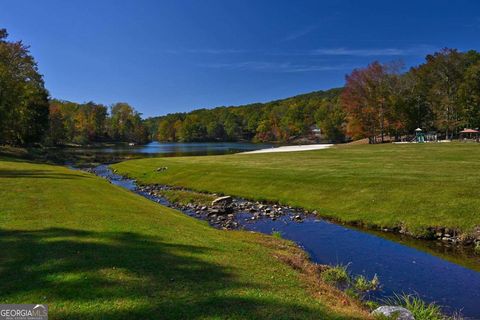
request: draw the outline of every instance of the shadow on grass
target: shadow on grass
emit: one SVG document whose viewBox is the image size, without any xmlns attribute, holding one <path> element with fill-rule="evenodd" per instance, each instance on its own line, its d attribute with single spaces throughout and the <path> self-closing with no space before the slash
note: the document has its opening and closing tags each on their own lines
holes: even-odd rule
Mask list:
<svg viewBox="0 0 480 320">
<path fill-rule="evenodd" d="M 0 302 L 17 303 L 46 303 L 50 305 L 52 319 L 197 319 L 201 318 L 270 319 L 320 319 L 331 318 L 325 314 L 319 314 L 318 309 L 308 308 L 291 303 L 280 303 L 277 299 L 262 297 L 262 287 L 253 282 L 243 283 L 235 279 L 232 271 L 206 260 L 208 254 L 215 254 L 215 250 L 199 246 L 166 243 L 160 238 L 125 232 L 95 232 L 56 228 L 35 231 L 0 230 Z M 238 294 L 255 288 L 258 293 Z"/>
<path fill-rule="evenodd" d="M 77 179 L 79 178 L 84 179 L 91 178 L 91 177 L 84 175 L 72 173 L 65 174 L 63 173 L 59 173 L 53 170 L 20 170 L 22 169 L 16 170 L 0 169 L 0 178 L 33 178 L 37 179 L 38 178 L 43 179 L 41 178 L 47 179 L 45 178 L 52 179 Z"/>
</svg>

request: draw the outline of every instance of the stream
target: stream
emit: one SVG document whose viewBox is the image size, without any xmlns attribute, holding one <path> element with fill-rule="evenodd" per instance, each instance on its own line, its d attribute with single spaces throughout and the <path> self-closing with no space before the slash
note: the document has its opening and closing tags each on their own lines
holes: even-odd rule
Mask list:
<svg viewBox="0 0 480 320">
<path fill-rule="evenodd" d="M 480 319 L 480 257 L 471 252 L 444 246 L 438 242 L 410 239 L 400 236 L 377 232 L 369 232 L 333 223 L 311 215 L 306 216 L 299 222 L 292 221 L 292 212 L 287 212 L 277 219 L 272 220 L 267 217 L 251 220 L 252 214 L 247 211 L 235 215 L 235 220 L 243 229 L 270 234 L 274 231 L 280 232 L 283 238 L 294 241 L 304 249 L 315 263 L 334 265 L 338 264 L 347 265 L 350 272 L 355 275 L 363 274 L 370 279 L 376 274 L 380 280 L 381 286 L 380 290 L 373 292 L 371 298 L 380 301 L 397 293 L 413 294 L 428 302 L 434 302 L 443 308 L 444 312 L 451 314 L 458 312 L 468 319 Z M 115 174 L 104 164 L 93 169 L 95 174 L 108 179 L 112 183 L 137 193 L 162 205 L 171 206 L 166 199 L 137 190 L 136 182 Z M 191 211 L 184 209 L 184 213 L 195 216 Z"/>
</svg>

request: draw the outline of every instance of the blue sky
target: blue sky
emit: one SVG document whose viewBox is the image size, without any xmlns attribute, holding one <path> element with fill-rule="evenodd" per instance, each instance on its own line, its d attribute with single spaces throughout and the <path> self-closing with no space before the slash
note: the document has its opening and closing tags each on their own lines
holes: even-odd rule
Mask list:
<svg viewBox="0 0 480 320">
<path fill-rule="evenodd" d="M 119 101 L 129 102 L 146 116 L 224 105 L 234 105 L 276 99 L 302 93 L 344 85 L 345 74 L 374 60 L 383 62 L 402 59 L 407 67 L 423 62 L 424 55 L 444 47 L 453 47 L 463 50 L 480 49 L 480 0 L 433 1 L 353 1 L 179 0 L 166 1 L 152 0 L 68 0 L 0 0 L 0 27 L 8 28 L 12 40 L 22 40 L 31 46 L 52 97 L 81 102 L 92 100 L 106 105 Z"/>
</svg>

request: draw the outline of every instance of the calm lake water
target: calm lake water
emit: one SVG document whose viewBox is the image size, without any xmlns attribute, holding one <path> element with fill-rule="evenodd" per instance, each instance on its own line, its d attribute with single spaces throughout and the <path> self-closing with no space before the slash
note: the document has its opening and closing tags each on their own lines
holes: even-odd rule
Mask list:
<svg viewBox="0 0 480 320">
<path fill-rule="evenodd" d="M 380 300 L 396 293 L 416 294 L 427 302 L 435 302 L 449 313 L 460 311 L 467 319 L 480 319 L 480 257 L 471 252 L 450 248 L 433 241 L 414 240 L 390 234 L 372 233 L 336 224 L 310 216 L 300 223 L 292 222 L 288 215 L 274 221 L 265 218 L 251 222 L 249 212 L 238 216 L 237 220 L 245 229 L 270 234 L 274 231 L 281 231 L 282 237 L 296 242 L 309 253 L 313 261 L 322 264 L 348 264 L 352 274 L 363 274 L 370 278 L 377 274 L 382 286 L 381 290 L 373 294 L 373 298 Z M 148 150 L 155 154 L 171 155 L 177 152 L 182 155 L 191 154 L 217 154 L 258 149 L 259 145 L 242 144 L 242 146 L 227 144 L 220 145 L 216 144 L 212 145 L 210 150 L 200 150 L 205 144 L 182 145 L 174 144 L 154 144 L 148 146 L 135 148 L 144 152 Z M 96 173 L 109 179 L 114 183 L 135 192 L 136 186 L 135 181 L 126 179 L 112 173 L 107 166 L 102 165 L 96 168 Z M 146 197 L 162 204 L 169 204 L 163 199 L 141 194 Z M 103 152 L 116 152 L 115 150 L 107 151 Z"/>
<path fill-rule="evenodd" d="M 237 143 L 168 143 L 152 142 L 146 145 L 130 146 L 119 146 L 96 148 L 74 148 L 62 149 L 63 154 L 71 155 L 88 159 L 99 162 L 112 162 L 134 158 L 156 157 L 163 156 L 167 157 L 184 156 L 213 155 L 228 154 L 268 148 L 273 146 L 270 144 Z"/>
</svg>

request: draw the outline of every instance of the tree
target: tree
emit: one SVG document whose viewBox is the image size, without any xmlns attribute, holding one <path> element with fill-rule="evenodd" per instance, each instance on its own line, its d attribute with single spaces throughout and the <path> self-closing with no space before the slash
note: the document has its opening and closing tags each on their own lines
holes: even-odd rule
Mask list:
<svg viewBox="0 0 480 320">
<path fill-rule="evenodd" d="M 341 102 L 345 109 L 347 115 L 348 123 L 347 130 L 350 136 L 357 138 L 361 138 L 368 137 L 370 143 L 376 143 L 378 134 L 380 134 L 383 143 L 385 133 L 389 131 L 393 115 L 392 111 L 394 107 L 392 102 L 396 100 L 394 97 L 397 93 L 397 82 L 399 65 L 395 63 L 389 64 L 382 64 L 378 62 L 374 62 L 364 69 L 355 69 L 351 74 L 346 77 L 346 85 L 341 96 Z"/>
<path fill-rule="evenodd" d="M 11 42 L 7 41 L 8 34 L 5 29 L 0 29 L 0 143 L 20 145 L 37 142 L 41 141 L 48 127 L 49 108 L 48 99 L 48 93 L 44 86 L 44 82 L 42 77 L 39 73 L 35 60 L 30 54 L 27 46 L 20 42 Z"/>
<path fill-rule="evenodd" d="M 59 107 L 55 105 L 50 105 L 49 118 L 49 130 L 47 136 L 47 143 L 54 145 L 58 145 L 64 143 L 66 139 L 66 130 L 64 122 L 64 118 L 62 113 Z"/>
<path fill-rule="evenodd" d="M 317 125 L 321 128 L 322 132 L 329 141 L 336 142 L 341 142 L 345 140 L 345 113 L 343 109 L 339 103 L 333 102 L 328 100 L 324 100 L 316 111 L 315 114 L 315 118 Z"/>
<path fill-rule="evenodd" d="M 202 124 L 198 115 L 194 114 L 189 114 L 185 119 L 182 124 L 180 136 L 180 140 L 186 142 L 192 142 L 201 141 L 205 139 L 206 133 L 206 128 Z"/>
<path fill-rule="evenodd" d="M 128 141 L 138 143 L 143 143 L 148 141 L 149 133 L 142 121 L 141 116 L 133 107 L 126 103 L 116 103 L 111 108 L 111 112 L 108 131 L 109 136 L 116 141 Z"/>
<path fill-rule="evenodd" d="M 426 62 L 418 67 L 416 71 L 421 81 L 425 83 L 427 88 L 426 98 L 434 116 L 434 123 L 437 128 L 445 132 L 446 139 L 449 139 L 462 122 L 460 117 L 463 112 L 459 94 L 459 89 L 463 80 L 463 74 L 466 68 L 466 61 L 463 54 L 454 49 L 445 49 L 426 57 Z"/>
<path fill-rule="evenodd" d="M 81 104 L 66 101 L 50 100 L 50 129 L 46 141 L 51 144 L 75 143 L 80 144 L 87 144 L 95 142 L 110 141 L 127 141 L 139 143 L 143 143 L 149 141 L 149 133 L 147 127 L 141 118 L 140 114 L 127 104 L 117 104 L 112 107 L 112 115 L 109 117 L 106 106 L 92 102 Z"/>
<path fill-rule="evenodd" d="M 175 131 L 173 125 L 173 123 L 166 119 L 164 119 L 159 122 L 158 126 L 157 139 L 161 141 L 175 141 Z"/>
<path fill-rule="evenodd" d="M 468 67 L 464 75 L 464 79 L 459 89 L 459 98 L 463 107 L 464 115 L 464 126 L 472 128 L 476 128 L 480 127 L 480 61 Z"/>
</svg>

